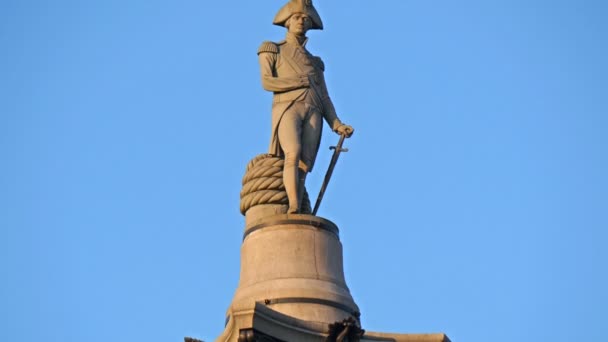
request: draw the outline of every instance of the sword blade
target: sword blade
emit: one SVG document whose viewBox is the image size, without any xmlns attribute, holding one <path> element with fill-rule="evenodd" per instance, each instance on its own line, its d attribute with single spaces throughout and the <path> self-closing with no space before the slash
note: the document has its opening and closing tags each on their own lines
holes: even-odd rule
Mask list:
<svg viewBox="0 0 608 342">
<path fill-rule="evenodd" d="M 330 180 L 334 169 L 340 154 L 343 151 L 342 146 L 346 135 L 341 135 L 341 136 L 332 156 L 330 163 L 323 182 L 313 210 L 311 215 L 316 215 Z"/>
</svg>

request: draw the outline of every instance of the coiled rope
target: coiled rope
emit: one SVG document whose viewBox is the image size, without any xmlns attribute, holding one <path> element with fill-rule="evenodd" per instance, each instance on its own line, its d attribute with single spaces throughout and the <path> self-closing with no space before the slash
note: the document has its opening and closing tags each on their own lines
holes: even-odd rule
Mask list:
<svg viewBox="0 0 608 342">
<path fill-rule="evenodd" d="M 283 182 L 283 172 L 284 160 L 276 156 L 269 154 L 262 154 L 253 158 L 247 165 L 245 174 L 242 180 L 243 187 L 240 193 L 240 210 L 243 215 L 251 208 L 257 205 L 273 204 L 288 205 L 288 201 Z M 305 189 L 301 206 L 301 213 L 309 213 L 312 211 L 307 191 Z"/>
</svg>

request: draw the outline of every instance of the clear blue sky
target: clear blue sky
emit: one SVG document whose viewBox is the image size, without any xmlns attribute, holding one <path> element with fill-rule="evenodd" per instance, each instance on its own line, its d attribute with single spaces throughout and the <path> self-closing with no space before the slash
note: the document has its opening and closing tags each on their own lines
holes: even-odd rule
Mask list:
<svg viewBox="0 0 608 342">
<path fill-rule="evenodd" d="M 325 59 L 328 86 L 341 118 L 357 129 L 340 161 L 319 214 L 339 224 L 344 249 L 346 278 L 367 330 L 399 332 L 446 332 L 455 342 L 598 341 L 606 339 L 608 288 L 608 2 L 601 0 L 429 0 L 315 1 L 327 30 L 310 34 L 309 50 Z M 261 89 L 256 52 L 262 40 L 281 40 L 285 30 L 270 24 L 284 0 L 260 1 L 129 0 L 69 1 L 0 0 L 0 341 L 106 342 L 111 341 L 179 341 L 186 335 L 212 340 L 222 332 L 225 312 L 237 287 L 243 219 L 238 210 L 239 183 L 248 159 L 268 149 L 271 95 Z M 310 193 L 317 192 L 337 136 L 326 129 L 316 169 L 309 181 Z"/>
</svg>

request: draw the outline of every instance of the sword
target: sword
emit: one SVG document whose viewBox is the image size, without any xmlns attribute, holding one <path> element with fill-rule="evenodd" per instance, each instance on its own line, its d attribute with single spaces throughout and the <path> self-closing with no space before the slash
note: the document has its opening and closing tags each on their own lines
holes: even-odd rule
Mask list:
<svg viewBox="0 0 608 342">
<path fill-rule="evenodd" d="M 330 163 L 321 188 L 320 192 L 318 196 L 313 210 L 311 215 L 316 215 L 325 192 L 328 184 L 330 180 L 334 169 L 338 159 L 341 152 L 348 152 L 348 148 L 342 148 L 343 143 L 346 136 L 342 134 L 336 147 L 331 145 L 330 150 L 334 150 Z"/>
</svg>

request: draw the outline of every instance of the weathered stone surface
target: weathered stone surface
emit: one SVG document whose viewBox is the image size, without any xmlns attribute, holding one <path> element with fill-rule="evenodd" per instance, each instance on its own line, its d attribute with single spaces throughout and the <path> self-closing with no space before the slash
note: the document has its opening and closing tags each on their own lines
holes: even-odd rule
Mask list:
<svg viewBox="0 0 608 342">
<path fill-rule="evenodd" d="M 292 0 L 278 12 L 274 23 L 287 28 L 287 38 L 280 42 L 263 42 L 258 51 L 263 88 L 274 93 L 273 99 L 271 144 L 269 153 L 257 156 L 248 163 L 241 193 L 241 213 L 245 215 L 245 228 L 241 250 L 241 268 L 239 284 L 227 313 L 226 327 L 216 341 L 225 342 L 279 342 L 283 341 L 344 342 L 390 341 L 399 342 L 450 342 L 445 334 L 398 334 L 367 332 L 361 327 L 359 308 L 351 296 L 344 277 L 342 249 L 338 227 L 328 220 L 303 213 L 316 212 L 305 207 L 305 177 L 313 167 L 319 146 L 323 118 L 341 138 L 336 150 L 340 152 L 342 141 L 353 134 L 354 129 L 340 121 L 329 97 L 324 77 L 325 66 L 319 57 L 311 55 L 306 49 L 306 32 L 310 29 L 323 29 L 322 21 L 312 4 L 312 0 Z M 337 158 L 334 154 L 324 185 L 330 175 Z"/>
<path fill-rule="evenodd" d="M 245 226 L 251 226 L 255 222 L 265 217 L 274 216 L 284 214 L 287 212 L 288 206 L 287 204 L 268 204 L 264 205 L 258 205 L 251 208 L 247 211 L 245 218 Z"/>
<path fill-rule="evenodd" d="M 335 331 L 332 331 L 332 326 L 341 323 L 327 324 L 319 322 L 301 320 L 278 312 L 261 303 L 253 303 L 251 306 L 240 311 L 232 311 L 224 333 L 215 341 L 220 342 L 261 341 L 281 341 L 332 342 L 337 341 Z M 364 336 L 347 336 L 357 339 L 361 342 L 385 341 L 390 342 L 451 342 L 445 334 L 400 334 L 365 332 Z"/>
<path fill-rule="evenodd" d="M 342 258 L 342 246 L 339 240 L 337 227 L 330 221 L 312 215 L 291 215 L 283 214 L 263 218 L 253 222 L 246 227 L 244 240 L 241 250 L 241 269 L 239 285 L 231 306 L 232 310 L 239 311 L 256 302 L 263 303 L 274 310 L 302 320 L 331 323 L 359 315 L 359 310 L 350 293 L 344 278 Z"/>
<path fill-rule="evenodd" d="M 301 213 L 302 189 L 305 183 L 306 174 L 312 170 L 318 150 L 324 119 L 337 134 L 349 137 L 355 132 L 352 127 L 341 122 L 329 96 L 324 76 L 325 66 L 320 58 L 312 55 L 306 48 L 307 39 L 306 34 L 309 29 L 322 29 L 322 22 L 311 0 L 292 0 L 281 9 L 275 20 L 275 24 L 286 27 L 288 32 L 285 40 L 280 42 L 263 42 L 258 51 L 262 84 L 264 89 L 273 93 L 271 145 L 268 153 L 285 158 L 283 178 L 289 204 L 288 213 Z"/>
</svg>

